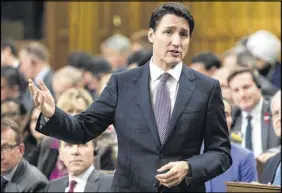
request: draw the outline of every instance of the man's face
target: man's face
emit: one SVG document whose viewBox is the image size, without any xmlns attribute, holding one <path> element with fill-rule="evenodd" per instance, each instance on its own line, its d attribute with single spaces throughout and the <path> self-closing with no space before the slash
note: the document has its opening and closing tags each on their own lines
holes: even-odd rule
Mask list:
<svg viewBox="0 0 282 193">
<path fill-rule="evenodd" d="M 215 72 L 212 77 L 218 80 L 220 84 L 222 95 L 225 98 L 230 101 L 232 101 L 232 97 L 230 89 L 228 83 L 227 78 L 229 74 L 229 70 L 228 72 L 227 68 L 221 68 Z"/>
<path fill-rule="evenodd" d="M 274 130 L 277 136 L 281 137 L 281 97 L 278 97 L 274 99 L 275 101 L 274 100 L 271 107 L 272 115 L 272 119 Z"/>
<path fill-rule="evenodd" d="M 150 42 L 153 43 L 153 61 L 156 65 L 161 66 L 165 65 L 166 66 L 173 67 L 183 60 L 183 59 L 187 53 L 190 40 L 189 29 L 189 25 L 187 21 L 183 17 L 179 17 L 171 14 L 167 14 L 162 17 L 159 23 L 156 27 L 155 32 L 153 29 L 149 29 L 148 36 Z"/>
<path fill-rule="evenodd" d="M 225 113 L 227 124 L 227 126 L 230 133 L 231 124 L 232 124 L 231 108 L 230 104 L 224 100 Z"/>
<path fill-rule="evenodd" d="M 12 101 L 10 101 L 3 103 L 1 106 L 1 115 L 2 117 L 6 117 L 11 119 L 17 123 L 18 125 L 22 126 L 23 122 L 21 121 L 23 121 L 23 117 L 22 117 L 20 112 L 20 108 L 19 104 L 16 103 Z"/>
<path fill-rule="evenodd" d="M 94 146 L 91 140 L 88 143 L 84 144 L 75 145 L 67 143 L 61 141 L 61 143 L 59 151 L 61 160 L 63 161 L 68 170 L 68 173 L 72 175 L 72 176 L 76 176 L 79 175 L 85 171 L 93 164 L 94 156 Z"/>
<path fill-rule="evenodd" d="M 6 128 L 1 130 L 1 175 L 10 172 L 18 163 L 22 157 L 24 152 L 24 145 L 22 144 L 17 144 L 15 138 L 15 134 L 13 130 L 8 128 Z"/>
<path fill-rule="evenodd" d="M 32 64 L 32 60 L 30 55 L 24 50 L 23 50 L 22 51 L 21 50 L 19 55 L 20 65 L 20 70 L 24 75 L 27 79 L 31 78 L 35 78 L 33 76 L 33 71 L 32 69 L 34 68 Z"/>
<path fill-rule="evenodd" d="M 261 92 L 260 90 L 255 83 L 250 73 L 247 72 L 236 75 L 229 83 L 229 85 L 232 93 L 232 97 L 234 104 L 238 106 L 241 110 L 249 112 L 254 108 L 259 101 L 261 97 Z"/>
</svg>

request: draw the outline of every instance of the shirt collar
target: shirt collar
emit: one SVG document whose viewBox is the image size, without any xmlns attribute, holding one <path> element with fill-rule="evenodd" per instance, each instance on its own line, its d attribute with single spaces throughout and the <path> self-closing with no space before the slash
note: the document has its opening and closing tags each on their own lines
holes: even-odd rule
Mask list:
<svg viewBox="0 0 282 193">
<path fill-rule="evenodd" d="M 243 118 L 247 118 L 248 115 L 250 115 L 254 118 L 257 114 L 257 113 L 261 112 L 261 111 L 263 104 L 263 98 L 261 98 L 259 102 L 257 104 L 252 110 L 251 112 L 242 111 L 242 114 Z"/>
<path fill-rule="evenodd" d="M 14 61 L 12 65 L 14 66 L 12 67 L 18 68 L 20 63 L 18 59 L 17 59 L 15 60 Z"/>
<path fill-rule="evenodd" d="M 153 82 L 159 78 L 164 72 L 165 74 L 165 71 L 160 68 L 155 64 L 153 63 L 152 58 L 151 58 L 149 66 L 150 68 L 150 73 L 151 79 Z M 182 69 L 182 61 L 179 63 L 171 69 L 166 72 L 169 73 L 177 82 L 179 81 Z"/>
<path fill-rule="evenodd" d="M 50 68 L 51 67 L 47 66 L 43 68 L 37 75 L 34 80 L 35 80 L 35 82 L 36 84 L 38 80 L 41 79 L 43 82 L 43 80 L 47 74 L 49 72 Z"/>
<path fill-rule="evenodd" d="M 18 166 L 18 163 L 9 173 L 2 175 L 4 178 L 10 182 L 11 182 L 12 179 L 15 173 Z"/>
<path fill-rule="evenodd" d="M 79 175 L 75 177 L 73 177 L 69 176 L 69 182 L 72 180 L 74 180 L 78 183 L 86 183 L 88 178 L 89 178 L 90 174 L 93 172 L 94 168 L 94 167 L 92 164 L 86 171 Z"/>
</svg>

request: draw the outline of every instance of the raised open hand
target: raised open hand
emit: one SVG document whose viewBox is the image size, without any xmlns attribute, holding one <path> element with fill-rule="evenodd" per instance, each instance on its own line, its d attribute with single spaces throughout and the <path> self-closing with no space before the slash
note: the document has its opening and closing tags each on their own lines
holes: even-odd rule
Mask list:
<svg viewBox="0 0 282 193">
<path fill-rule="evenodd" d="M 55 101 L 49 90 L 43 82 L 42 80 L 39 80 L 39 87 L 41 88 L 37 88 L 37 87 L 31 79 L 28 80 L 29 84 L 29 89 L 33 98 L 34 103 L 36 108 L 37 108 L 41 111 L 44 116 L 48 118 L 52 117 L 55 112 Z"/>
</svg>

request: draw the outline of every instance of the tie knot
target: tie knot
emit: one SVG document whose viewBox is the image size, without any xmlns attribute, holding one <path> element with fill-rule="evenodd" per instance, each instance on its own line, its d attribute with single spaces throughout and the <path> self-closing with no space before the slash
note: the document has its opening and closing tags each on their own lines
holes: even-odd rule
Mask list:
<svg viewBox="0 0 282 193">
<path fill-rule="evenodd" d="M 71 180 L 69 184 L 70 189 L 74 189 L 74 188 L 77 183 L 77 181 L 73 180 Z"/>
<path fill-rule="evenodd" d="M 159 81 L 166 82 L 170 76 L 170 74 L 168 73 L 163 73 L 161 76 L 161 80 Z"/>
<path fill-rule="evenodd" d="M 247 118 L 248 121 L 251 121 L 252 120 L 252 116 L 250 115 L 248 115 Z"/>
</svg>

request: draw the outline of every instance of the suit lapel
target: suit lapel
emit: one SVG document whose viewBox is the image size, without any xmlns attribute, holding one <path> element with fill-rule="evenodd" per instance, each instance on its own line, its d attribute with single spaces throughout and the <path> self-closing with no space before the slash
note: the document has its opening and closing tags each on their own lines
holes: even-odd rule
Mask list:
<svg viewBox="0 0 282 193">
<path fill-rule="evenodd" d="M 262 115 L 261 122 L 261 132 L 262 146 L 262 150 L 264 151 L 268 149 L 267 144 L 268 144 L 269 136 L 269 132 L 271 128 L 270 127 L 269 129 L 270 125 L 268 122 L 268 125 L 264 119 L 265 117 L 264 118 L 265 113 L 269 111 L 269 105 L 264 99 L 263 101 L 262 113 L 261 117 Z M 270 122 L 271 120 L 268 121 Z"/>
<path fill-rule="evenodd" d="M 136 98 L 138 98 L 137 102 L 142 110 L 145 117 L 148 123 L 149 127 L 149 128 L 156 143 L 159 148 L 161 147 L 161 143 L 160 141 L 156 123 L 155 118 L 153 111 L 152 106 L 150 95 L 150 88 L 149 83 L 150 77 L 149 66 L 149 62 L 143 66 L 141 77 L 136 81 L 135 81 L 137 92 Z"/>
<path fill-rule="evenodd" d="M 95 169 L 94 169 L 90 176 L 88 177 L 84 191 L 85 192 L 98 192 L 99 186 L 100 185 L 99 180 L 100 172 Z"/>
<path fill-rule="evenodd" d="M 194 78 L 194 76 L 191 70 L 185 65 L 182 66 L 182 72 L 179 81 L 179 86 L 177 96 L 175 103 L 174 108 L 172 112 L 170 125 L 166 136 L 167 136 L 164 143 L 165 144 L 173 132 L 176 125 L 178 119 L 181 114 L 186 107 L 189 100 L 193 94 L 193 92 L 195 88 L 195 86 L 193 82 Z"/>
<path fill-rule="evenodd" d="M 68 187 L 69 183 L 69 178 L 70 177 L 66 176 L 64 178 L 63 177 L 61 182 L 63 183 L 59 183 L 55 190 L 57 190 L 57 192 L 65 192 L 66 187 Z"/>
</svg>

